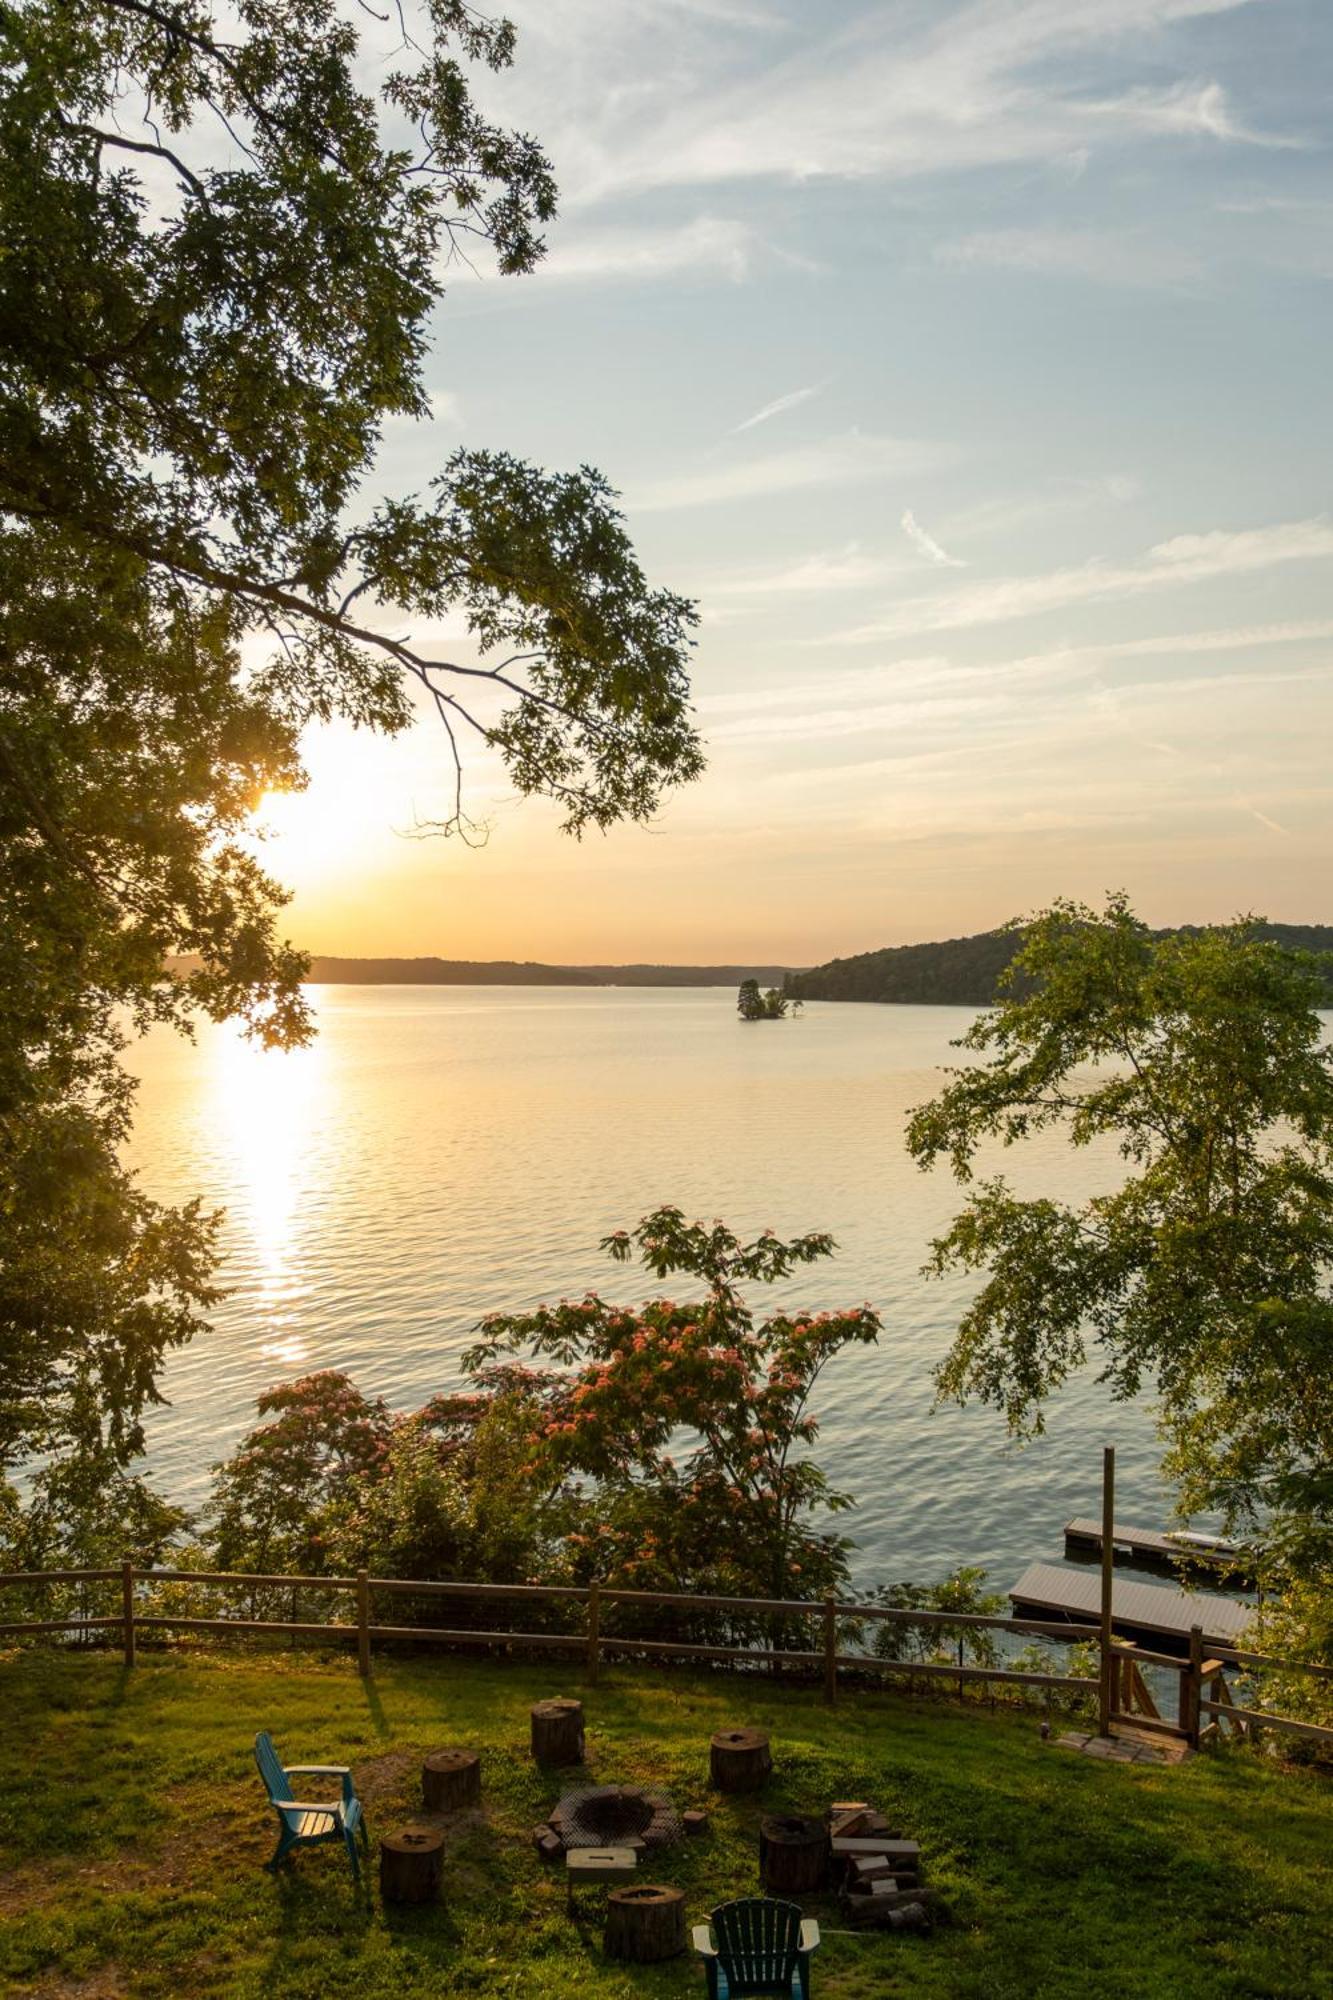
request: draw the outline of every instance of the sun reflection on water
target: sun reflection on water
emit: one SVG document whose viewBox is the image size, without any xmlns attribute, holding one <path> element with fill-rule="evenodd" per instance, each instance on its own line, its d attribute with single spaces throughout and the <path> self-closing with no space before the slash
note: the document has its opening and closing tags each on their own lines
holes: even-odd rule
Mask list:
<svg viewBox="0 0 1333 2000">
<path fill-rule="evenodd" d="M 269 1050 L 252 1043 L 233 1025 L 217 1035 L 213 1085 L 218 1139 L 230 1156 L 229 1232 L 264 1339 L 258 1351 L 266 1359 L 294 1366 L 307 1359 L 308 1348 L 293 1326 L 303 1287 L 296 1247 L 302 1228 L 302 1207 L 310 1192 L 313 1125 L 326 1081 L 319 1042 L 295 1050 Z"/>
</svg>

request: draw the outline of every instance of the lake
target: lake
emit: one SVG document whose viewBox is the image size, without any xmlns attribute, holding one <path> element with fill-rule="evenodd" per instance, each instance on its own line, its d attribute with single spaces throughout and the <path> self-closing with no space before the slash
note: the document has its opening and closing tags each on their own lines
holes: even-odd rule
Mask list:
<svg viewBox="0 0 1333 2000">
<path fill-rule="evenodd" d="M 789 1023 L 741 1025 L 730 989 L 312 988 L 320 1035 L 309 1050 L 264 1054 L 229 1029 L 203 1028 L 195 1045 L 156 1031 L 134 1054 L 142 1084 L 131 1161 L 152 1196 L 225 1206 L 226 1298 L 206 1335 L 170 1360 L 163 1384 L 171 1405 L 149 1418 L 149 1467 L 164 1492 L 192 1504 L 205 1498 L 210 1464 L 235 1446 L 262 1388 L 284 1377 L 332 1366 L 404 1409 L 457 1382 L 458 1358 L 481 1315 L 599 1286 L 614 1298 L 641 1297 L 653 1281 L 600 1255 L 598 1240 L 664 1201 L 745 1232 L 831 1230 L 840 1253 L 770 1295 L 817 1310 L 871 1300 L 886 1322 L 878 1348 L 852 1350 L 832 1364 L 816 1390 L 822 1462 L 859 1504 L 841 1523 L 857 1542 L 856 1573 L 865 1583 L 938 1576 L 960 1561 L 984 1563 L 1004 1588 L 1028 1560 L 1060 1555 L 1064 1519 L 1097 1510 L 1102 1444 L 1117 1445 L 1121 1520 L 1161 1526 L 1168 1502 L 1158 1487 L 1153 1429 L 1146 1410 L 1114 1405 L 1091 1377 L 1072 1385 L 1050 1409 L 1048 1435 L 1021 1450 L 1007 1444 L 1001 1417 L 989 1410 L 932 1409 L 931 1369 L 945 1353 L 968 1287 L 919 1275 L 930 1242 L 960 1203 L 947 1170 L 923 1175 L 905 1153 L 907 1111 L 934 1091 L 971 1010 L 817 1003 Z M 1046 1134 L 1004 1160 L 1021 1190 L 1075 1195 L 1106 1183 L 1116 1166 Z"/>
</svg>

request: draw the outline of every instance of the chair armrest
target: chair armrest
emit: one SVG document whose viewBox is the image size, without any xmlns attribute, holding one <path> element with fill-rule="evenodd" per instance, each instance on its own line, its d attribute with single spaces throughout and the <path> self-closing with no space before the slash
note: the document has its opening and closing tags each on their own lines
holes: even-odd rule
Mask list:
<svg viewBox="0 0 1333 2000">
<path fill-rule="evenodd" d="M 343 1803 L 339 1800 L 302 1801 L 290 1799 L 272 1799 L 271 1804 L 281 1812 L 312 1812 L 335 1816 Z"/>
<path fill-rule="evenodd" d="M 342 1803 L 347 1807 L 356 1800 L 355 1785 L 350 1766 L 295 1766 L 286 1768 L 286 1773 L 289 1778 L 293 1775 L 315 1775 L 337 1777 L 341 1780 Z"/>
<path fill-rule="evenodd" d="M 813 1919 L 803 1919 L 801 1926 L 799 1951 L 808 1955 L 819 1947 L 820 1937 L 818 1922 Z"/>
<path fill-rule="evenodd" d="M 711 1931 L 708 1925 L 693 1926 L 691 1934 L 694 1949 L 705 1958 L 715 1958 L 717 1954 L 711 1938 Z"/>
</svg>

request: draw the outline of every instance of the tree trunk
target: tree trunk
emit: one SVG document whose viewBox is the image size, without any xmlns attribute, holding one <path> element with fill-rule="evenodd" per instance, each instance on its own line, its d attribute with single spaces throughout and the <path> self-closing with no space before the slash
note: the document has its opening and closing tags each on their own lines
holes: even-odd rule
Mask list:
<svg viewBox="0 0 1333 2000">
<path fill-rule="evenodd" d="M 823 1889 L 827 1880 L 829 1857 L 829 1835 L 821 1818 L 787 1815 L 765 1817 L 761 1822 L 759 1841 L 760 1873 L 763 1890 L 770 1895 L 796 1897 Z"/>
<path fill-rule="evenodd" d="M 535 1704 L 531 1710 L 531 1750 L 533 1758 L 539 1765 L 560 1767 L 582 1763 L 585 1754 L 582 1702 L 569 1698 L 557 1698 Z"/>
<path fill-rule="evenodd" d="M 660 1962 L 680 1955 L 686 1947 L 685 1897 L 682 1891 L 672 1887 L 645 1884 L 609 1891 L 603 1947 L 608 1958 L 644 1964 Z"/>
<path fill-rule="evenodd" d="M 442 1813 L 457 1811 L 479 1805 L 481 1798 L 481 1769 L 479 1753 L 462 1749 L 447 1749 L 430 1754 L 423 1762 L 422 1781 L 424 1804 L 430 1811 Z"/>
<path fill-rule="evenodd" d="M 380 1838 L 380 1887 L 383 1901 L 393 1904 L 422 1904 L 437 1900 L 442 1880 L 445 1836 L 438 1828 L 415 1826 Z"/>
<path fill-rule="evenodd" d="M 767 1734 L 751 1727 L 721 1731 L 712 1737 L 710 1748 L 710 1775 L 714 1788 L 725 1793 L 743 1793 L 761 1789 L 773 1767 Z"/>
</svg>

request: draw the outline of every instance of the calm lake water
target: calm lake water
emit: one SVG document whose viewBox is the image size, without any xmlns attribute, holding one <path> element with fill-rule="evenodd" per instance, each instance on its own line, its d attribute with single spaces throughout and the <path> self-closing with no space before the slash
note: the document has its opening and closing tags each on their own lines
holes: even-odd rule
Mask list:
<svg viewBox="0 0 1333 2000">
<path fill-rule="evenodd" d="M 969 1010 L 818 1003 L 789 1024 L 740 1025 L 730 989 L 624 990 L 332 987 L 314 990 L 319 1041 L 297 1054 L 262 1054 L 228 1030 L 203 1030 L 195 1046 L 157 1033 L 137 1051 L 142 1085 L 132 1159 L 149 1194 L 226 1206 L 226 1299 L 205 1336 L 170 1361 L 164 1384 L 171 1405 L 150 1420 L 150 1469 L 173 1498 L 202 1501 L 211 1463 L 234 1446 L 268 1383 L 317 1368 L 337 1367 L 396 1406 L 410 1407 L 457 1381 L 458 1358 L 481 1315 L 599 1286 L 615 1297 L 642 1295 L 638 1267 L 613 1266 L 596 1250 L 600 1238 L 665 1200 L 743 1231 L 830 1229 L 840 1254 L 771 1296 L 817 1309 L 872 1300 L 886 1322 L 878 1348 L 853 1350 L 832 1364 L 817 1392 L 823 1462 L 859 1503 L 842 1521 L 858 1543 L 857 1574 L 866 1582 L 935 1577 L 961 1561 L 984 1563 L 1005 1588 L 1029 1559 L 1059 1556 L 1064 1519 L 1097 1510 L 1102 1444 L 1118 1446 L 1121 1520 L 1159 1526 L 1166 1514 L 1147 1411 L 1114 1405 L 1092 1379 L 1071 1387 L 1051 1409 L 1048 1435 L 1020 1451 L 1007 1444 L 1001 1418 L 986 1410 L 932 1409 L 931 1367 L 944 1355 L 967 1288 L 920 1277 L 928 1244 L 959 1204 L 948 1172 L 920 1173 L 902 1143 L 907 1111 L 934 1091 Z M 1080 1194 L 1116 1170 L 1047 1136 L 1008 1156 L 1004 1167 L 1023 1190 Z"/>
</svg>

